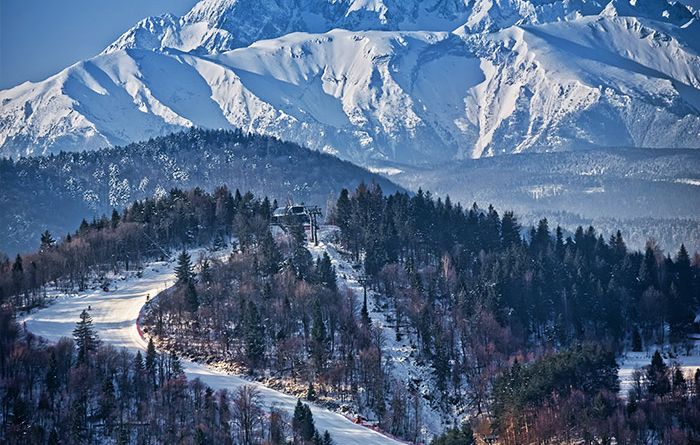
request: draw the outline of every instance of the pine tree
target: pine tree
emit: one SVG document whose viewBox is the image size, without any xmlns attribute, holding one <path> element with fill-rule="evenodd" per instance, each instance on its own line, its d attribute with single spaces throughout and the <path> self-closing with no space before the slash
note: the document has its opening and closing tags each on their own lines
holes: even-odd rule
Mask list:
<svg viewBox="0 0 700 445">
<path fill-rule="evenodd" d="M 80 364 L 84 364 L 88 363 L 89 355 L 96 350 L 99 344 L 99 338 L 92 324 L 92 319 L 87 310 L 83 310 L 80 316 L 80 321 L 77 322 L 73 334 L 78 352 L 77 363 Z"/>
<path fill-rule="evenodd" d="M 185 285 L 191 283 L 193 279 L 194 275 L 190 255 L 184 249 L 178 257 L 177 264 L 175 271 L 176 276 L 178 285 Z"/>
<path fill-rule="evenodd" d="M 188 311 L 192 313 L 197 312 L 199 305 L 199 300 L 197 292 L 195 286 L 193 282 L 188 282 L 185 292 L 185 303 Z"/>
<path fill-rule="evenodd" d="M 669 370 L 662 357 L 659 351 L 657 349 L 652 358 L 651 365 L 647 367 L 646 375 L 647 379 L 647 389 L 650 395 L 662 397 L 670 392 Z"/>
<path fill-rule="evenodd" d="M 327 355 L 329 339 L 328 338 L 325 324 L 321 312 L 319 303 L 315 301 L 313 308 L 313 314 L 311 336 L 311 354 L 317 372 L 321 372 L 325 367 Z"/>
<path fill-rule="evenodd" d="M 251 300 L 246 306 L 244 322 L 244 340 L 246 357 L 251 368 L 251 370 L 256 368 L 264 358 L 265 350 L 264 329 L 258 308 Z"/>
<path fill-rule="evenodd" d="M 270 231 L 266 230 L 262 238 L 259 251 L 262 257 L 260 264 L 261 271 L 266 275 L 273 275 L 279 271 L 279 264 L 282 259 L 282 257 Z"/>
<path fill-rule="evenodd" d="M 58 365 L 55 351 L 53 349 L 49 358 L 49 364 L 47 369 L 46 378 L 46 386 L 50 397 L 53 402 L 55 395 L 59 388 L 60 384 L 58 373 Z"/>
<path fill-rule="evenodd" d="M 41 241 L 40 250 L 42 252 L 46 251 L 50 249 L 55 245 L 55 241 L 54 239 L 48 230 L 47 230 L 42 233 L 41 237 Z"/>
<path fill-rule="evenodd" d="M 156 369 L 157 355 L 154 343 L 152 338 L 149 338 L 146 354 L 145 365 L 146 371 L 148 376 L 148 380 L 151 385 L 155 385 L 156 379 Z"/>
<path fill-rule="evenodd" d="M 334 445 L 334 442 L 328 430 L 325 430 L 323 436 L 323 445 Z"/>
<path fill-rule="evenodd" d="M 298 400 L 293 416 L 292 423 L 292 428 L 295 440 L 294 444 L 304 444 L 312 441 L 316 430 L 314 423 L 313 416 L 308 405 L 301 402 L 301 400 Z"/>
<path fill-rule="evenodd" d="M 328 288 L 334 291 L 338 290 L 337 289 L 337 278 L 335 269 L 327 252 L 324 252 L 317 266 L 317 274 L 319 278 L 319 282 Z"/>
<path fill-rule="evenodd" d="M 119 212 L 115 209 L 112 210 L 112 211 L 110 224 L 112 229 L 115 229 L 119 224 L 121 220 L 121 218 Z"/>
</svg>

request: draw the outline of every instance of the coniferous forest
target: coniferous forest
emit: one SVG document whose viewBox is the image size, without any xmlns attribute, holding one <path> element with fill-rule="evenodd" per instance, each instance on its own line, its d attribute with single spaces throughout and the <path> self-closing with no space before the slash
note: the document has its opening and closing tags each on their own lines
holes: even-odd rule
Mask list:
<svg viewBox="0 0 700 445">
<path fill-rule="evenodd" d="M 434 444 L 503 443 L 683 444 L 700 442 L 700 373 L 686 375 L 657 354 L 636 376 L 630 393 L 620 394 L 617 359 L 621 353 L 669 342 L 680 355 L 698 326 L 694 324 L 700 286 L 700 263 L 681 246 L 674 253 L 664 253 L 651 242 L 643 252 L 629 250 L 619 232 L 606 239 L 591 226 L 568 234 L 542 220 L 535 228 L 522 228 L 513 212 L 462 206 L 423 192 L 384 194 L 378 185 L 361 185 L 354 191 L 343 190 L 328 212 L 328 242 L 361 273 L 373 307 L 382 309 L 392 324 L 391 336 L 411 340 L 411 358 L 430 370 L 431 394 L 420 393 L 415 382 L 396 379 L 387 363 L 387 331 L 380 329 L 364 300 L 345 286 L 346 277 L 335 269 L 329 253 L 313 256 L 302 226 L 292 224 L 282 233 L 271 233 L 269 221 L 276 202 L 218 187 L 214 192 L 174 190 L 164 197 L 144 200 L 92 222 L 84 221 L 77 231 L 59 241 L 44 232 L 39 252 L 4 260 L 0 268 L 0 289 L 4 310 L 2 338 L 2 436 L 12 443 L 84 443 L 108 436 L 121 443 L 174 443 L 164 437 L 189 443 L 279 443 L 290 437 L 297 443 L 326 443 L 332 439 L 315 430 L 301 401 L 293 419 L 278 424 L 273 412 L 252 428 L 234 420 L 237 405 L 255 395 L 215 393 L 196 381 L 187 382 L 181 374 L 178 355 L 204 362 L 217 362 L 307 400 L 335 409 L 350 407 L 391 435 L 416 443 L 430 438 Z M 102 347 L 90 328 L 89 313 L 77 321 L 74 338 L 49 346 L 15 324 L 12 313 L 45 304 L 46 288 L 82 289 L 113 271 L 133 269 L 177 251 L 176 283 L 148 304 L 143 327 L 153 340 L 144 358 Z M 428 418 L 421 408 L 427 404 L 453 422 L 441 435 L 428 438 L 421 429 Z M 195 258 L 185 249 L 208 244 L 227 255 Z"/>
</svg>

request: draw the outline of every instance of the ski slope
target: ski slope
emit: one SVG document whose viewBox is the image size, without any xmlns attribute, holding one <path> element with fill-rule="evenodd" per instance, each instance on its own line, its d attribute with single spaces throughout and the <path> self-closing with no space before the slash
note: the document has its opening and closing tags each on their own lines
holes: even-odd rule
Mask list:
<svg viewBox="0 0 700 445">
<path fill-rule="evenodd" d="M 458 415 L 449 416 L 430 404 L 428 400 L 436 390 L 433 381 L 431 368 L 427 365 L 418 364 L 415 358 L 415 341 L 410 333 L 404 331 L 402 339 L 397 341 L 395 327 L 387 321 L 387 315 L 386 310 L 377 305 L 374 291 L 368 288 L 368 312 L 373 326 L 379 328 L 382 334 L 383 340 L 382 352 L 383 360 L 388 363 L 390 378 L 399 383 L 413 382 L 417 387 L 421 395 L 420 401 L 421 419 L 422 426 L 421 433 L 426 437 L 433 437 L 448 428 L 453 424 L 458 424 L 460 420 Z M 362 306 L 363 298 L 363 288 L 359 281 L 360 269 L 354 269 L 351 259 L 341 254 L 331 240 L 340 230 L 334 226 L 323 226 L 319 235 L 320 241 L 318 247 L 310 243 L 307 247 L 312 254 L 314 258 L 328 254 L 337 274 L 338 287 L 352 291 L 356 298 L 358 308 Z"/>
<path fill-rule="evenodd" d="M 94 325 L 103 343 L 134 352 L 145 349 L 147 344 L 139 334 L 136 322 L 140 311 L 146 301 L 146 295 L 154 296 L 174 283 L 174 262 L 155 262 L 148 265 L 144 270 L 141 278 L 132 277 L 126 280 L 117 282 L 117 287 L 114 291 L 106 292 L 98 289 L 63 298 L 51 306 L 31 314 L 24 318 L 28 331 L 54 341 L 64 337 L 70 337 L 82 310 L 89 307 Z M 296 398 L 271 389 L 257 383 L 183 359 L 182 364 L 188 379 L 198 379 L 215 389 L 225 389 L 233 391 L 245 385 L 252 385 L 259 391 L 261 402 L 265 407 L 274 407 L 291 415 L 297 402 Z M 338 445 L 361 445 L 398 444 L 402 443 L 363 426 L 355 424 L 343 416 L 323 408 L 310 404 L 317 429 L 322 432 L 328 430 Z"/>
<path fill-rule="evenodd" d="M 618 359 L 619 366 L 620 390 L 621 397 L 627 397 L 630 390 L 635 386 L 635 380 L 634 373 L 639 370 L 643 373 L 646 372 L 644 368 L 650 365 L 654 352 L 658 349 L 662 352 L 666 365 L 670 368 L 677 364 L 680 368 L 687 380 L 693 380 L 696 370 L 700 369 L 700 341 L 696 340 L 691 340 L 691 347 L 687 354 L 683 353 L 677 353 L 671 358 L 669 353 L 671 349 L 667 346 L 658 348 L 653 346 L 642 352 L 627 352 Z"/>
</svg>

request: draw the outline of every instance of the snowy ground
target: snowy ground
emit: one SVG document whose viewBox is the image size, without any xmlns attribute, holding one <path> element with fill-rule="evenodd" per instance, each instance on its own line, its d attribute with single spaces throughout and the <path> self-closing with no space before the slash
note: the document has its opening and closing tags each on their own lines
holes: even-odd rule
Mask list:
<svg viewBox="0 0 700 445">
<path fill-rule="evenodd" d="M 151 263 L 145 267 L 141 278 L 132 277 L 120 282 L 118 289 L 111 292 L 92 290 L 59 300 L 49 307 L 28 315 L 23 319 L 29 331 L 53 341 L 63 337 L 70 337 L 82 310 L 90 307 L 93 323 L 104 343 L 118 347 L 124 347 L 131 351 L 145 350 L 146 342 L 139 334 L 136 323 L 140 310 L 145 303 L 147 295 L 154 296 L 171 285 L 174 280 L 173 261 Z M 259 390 L 262 403 L 269 407 L 274 406 L 292 416 L 297 399 L 254 382 L 216 370 L 204 365 L 182 360 L 183 366 L 189 379 L 198 378 L 215 389 L 224 388 L 232 391 L 244 385 L 253 385 Z M 356 445 L 397 444 L 402 443 L 360 425 L 355 424 L 343 416 L 320 407 L 310 404 L 316 426 L 321 432 L 328 430 L 338 445 Z"/>
<path fill-rule="evenodd" d="M 634 371 L 649 365 L 653 355 L 658 348 L 661 351 L 667 365 L 671 368 L 675 363 L 679 364 L 686 378 L 692 377 L 696 370 L 700 368 L 700 340 L 693 340 L 690 347 L 690 352 L 678 347 L 675 352 L 667 346 L 663 348 L 654 347 L 650 347 L 644 352 L 628 352 L 618 359 L 619 366 L 620 390 L 620 394 L 626 398 L 629 391 L 633 386 L 634 382 Z"/>
<path fill-rule="evenodd" d="M 414 382 L 423 396 L 431 396 L 435 393 L 430 384 L 431 380 L 431 369 L 427 366 L 418 364 L 414 357 L 418 352 L 411 344 L 411 336 L 402 331 L 402 340 L 397 341 L 395 328 L 387 322 L 385 310 L 376 306 L 372 290 L 368 290 L 368 310 L 373 326 L 377 326 L 382 329 L 384 340 L 383 355 L 388 358 L 392 366 L 391 375 L 399 382 Z M 363 289 L 357 278 L 362 273 L 361 269 L 354 269 L 350 260 L 339 252 L 331 241 L 333 235 L 338 229 L 331 226 L 321 228 L 318 247 L 311 244 L 307 246 L 314 258 L 326 252 L 329 256 L 337 274 L 339 288 L 347 288 L 353 291 L 357 298 L 359 308 L 363 300 Z M 430 437 L 444 429 L 442 422 L 442 414 L 429 405 L 425 398 L 421 398 L 422 403 L 421 412 L 424 435 Z"/>
</svg>

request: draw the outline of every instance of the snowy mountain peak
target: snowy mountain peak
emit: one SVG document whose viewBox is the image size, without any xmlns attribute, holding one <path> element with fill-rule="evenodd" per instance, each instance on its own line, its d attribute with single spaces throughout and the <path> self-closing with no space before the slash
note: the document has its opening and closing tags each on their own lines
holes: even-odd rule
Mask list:
<svg viewBox="0 0 700 445">
<path fill-rule="evenodd" d="M 6 156 L 90 148 L 142 139 L 190 126 L 217 128 L 237 127 L 290 140 L 364 164 L 388 161 L 418 163 L 531 151 L 563 150 L 597 146 L 700 147 L 700 43 L 697 18 L 685 6 L 663 0 L 424 0 L 203 0 L 181 18 L 166 15 L 145 19 L 121 36 L 99 56 L 76 65 L 44 81 L 0 92 L 0 149 Z"/>
</svg>

